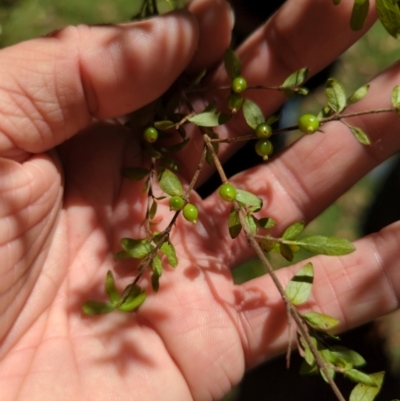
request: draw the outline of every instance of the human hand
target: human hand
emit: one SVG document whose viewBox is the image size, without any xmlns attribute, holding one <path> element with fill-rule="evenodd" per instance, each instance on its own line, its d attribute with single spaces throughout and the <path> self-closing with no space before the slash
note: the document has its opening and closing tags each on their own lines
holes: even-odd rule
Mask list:
<svg viewBox="0 0 400 401">
<path fill-rule="evenodd" d="M 95 400 L 102 399 L 191 400 L 218 399 L 241 379 L 244 369 L 281 352 L 286 344 L 284 307 L 268 276 L 234 287 L 228 270 L 251 255 L 243 239 L 231 243 L 226 228 L 227 205 L 214 194 L 203 202 L 193 195 L 201 214 L 196 227 L 179 220 L 172 237 L 179 256 L 179 268 L 164 272 L 159 293 L 149 297 L 136 314 L 114 313 L 101 318 L 85 317 L 80 312 L 84 300 L 101 296 L 105 272 L 117 266 L 112 257 L 122 236 L 138 234 L 144 211 L 140 184 L 124 181 L 120 175 L 121 168 L 137 163 L 137 141 L 115 126 L 98 124 L 76 135 L 91 124 L 92 117 L 107 118 L 127 113 L 159 96 L 186 66 L 196 48 L 197 30 L 189 16 L 179 15 L 143 22 L 135 27 L 69 28 L 49 38 L 24 43 L 0 52 L 3 114 L 0 123 L 0 161 L 1 249 L 1 312 L 0 389 L 5 400 Z M 395 118 L 376 119 L 369 136 L 381 139 L 380 146 L 366 150 L 333 123 L 326 127 L 327 136 L 313 136 L 299 142 L 270 164 L 239 174 L 232 182 L 263 197 L 269 214 L 279 222 L 279 229 L 298 219 L 310 220 L 366 171 L 398 149 Z M 345 10 L 304 0 L 290 2 L 240 50 L 246 76 L 258 83 L 278 80 L 306 64 L 315 73 L 358 38 L 346 31 L 348 22 Z M 396 286 L 397 232 L 395 224 L 380 234 L 360 241 L 355 254 L 342 258 L 318 258 L 314 299 L 316 308 L 341 319 L 343 330 L 396 308 L 399 296 Z M 283 45 L 302 43 L 307 38 L 311 48 L 286 61 L 277 57 Z M 313 42 L 316 30 L 333 37 L 330 48 L 316 59 L 310 57 L 321 44 Z M 185 176 L 194 168 L 198 150 L 195 139 L 181 159 Z M 205 2 L 199 1 L 191 6 L 200 23 L 201 38 L 213 30 L 202 13 Z M 191 68 L 212 64 L 204 38 Z M 216 24 L 224 16 L 222 33 L 230 29 L 229 12 L 221 2 L 215 0 Z M 379 77 L 376 92 L 394 86 L 394 71 Z M 266 112 L 272 112 L 282 99 L 269 95 L 267 102 L 259 101 Z M 214 43 L 213 52 L 220 58 L 229 40 L 224 34 L 220 44 Z M 315 31 L 302 29 L 310 26 L 310 6 L 319 18 Z M 279 272 L 283 282 L 290 278 L 293 268 Z M 370 97 L 379 106 L 388 96 Z M 122 263 L 115 268 L 122 277 L 127 274 Z M 220 82 L 223 74 L 216 72 L 214 83 Z M 386 128 L 384 136 L 379 133 L 379 126 Z M 221 157 L 228 157 L 228 151 L 222 149 Z M 372 123 L 363 119 L 359 125 Z"/>
</svg>

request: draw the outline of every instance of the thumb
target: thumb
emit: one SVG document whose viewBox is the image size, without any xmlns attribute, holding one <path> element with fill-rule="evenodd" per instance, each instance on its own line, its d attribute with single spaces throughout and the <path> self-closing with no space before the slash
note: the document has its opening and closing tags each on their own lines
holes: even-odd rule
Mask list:
<svg viewBox="0 0 400 401">
<path fill-rule="evenodd" d="M 149 20 L 121 25 L 68 27 L 43 38 L 27 41 L 0 51 L 0 157 L 20 158 L 22 154 L 43 152 L 66 140 L 91 123 L 92 118 L 110 118 L 133 111 L 161 95 L 184 69 L 191 59 L 196 49 L 198 37 L 198 29 L 194 18 L 189 13 L 179 12 Z"/>
</svg>

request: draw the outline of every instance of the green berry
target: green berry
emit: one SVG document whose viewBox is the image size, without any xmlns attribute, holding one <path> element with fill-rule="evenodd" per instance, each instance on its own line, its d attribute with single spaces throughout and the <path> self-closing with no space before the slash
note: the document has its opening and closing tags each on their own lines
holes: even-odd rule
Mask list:
<svg viewBox="0 0 400 401">
<path fill-rule="evenodd" d="M 149 143 L 154 143 L 158 138 L 158 131 L 153 127 L 149 127 L 144 131 L 143 136 L 145 141 Z"/>
<path fill-rule="evenodd" d="M 272 129 L 270 125 L 266 123 L 261 123 L 256 127 L 255 132 L 256 136 L 260 139 L 264 139 L 269 138 L 272 134 Z"/>
<path fill-rule="evenodd" d="M 235 78 L 234 78 L 232 82 L 231 87 L 232 91 L 236 93 L 240 93 L 246 90 L 247 86 L 247 83 L 244 77 L 239 76 Z"/>
<path fill-rule="evenodd" d="M 273 146 L 271 142 L 269 140 L 265 139 L 260 139 L 256 142 L 255 147 L 256 153 L 260 156 L 265 160 L 267 160 L 269 155 L 271 155 L 273 151 Z"/>
<path fill-rule="evenodd" d="M 298 123 L 299 130 L 306 134 L 311 134 L 317 131 L 320 125 L 320 123 L 318 119 L 315 115 L 311 114 L 305 114 L 300 117 Z"/>
<path fill-rule="evenodd" d="M 172 196 L 169 201 L 169 204 L 170 210 L 177 211 L 182 209 L 184 205 L 184 200 L 179 196 Z"/>
<path fill-rule="evenodd" d="M 236 113 L 242 106 L 244 98 L 243 100 L 242 96 L 238 93 L 231 93 L 228 98 L 227 101 L 227 107 L 233 112 L 231 113 Z"/>
<path fill-rule="evenodd" d="M 219 195 L 222 199 L 226 201 L 231 202 L 236 199 L 236 189 L 232 185 L 228 183 L 225 183 L 221 185 L 219 189 Z"/>
<path fill-rule="evenodd" d="M 185 205 L 185 206 L 183 209 L 183 214 L 184 218 L 190 222 L 195 223 L 197 223 L 196 222 L 198 215 L 198 211 L 197 207 L 192 204 L 189 203 Z"/>
</svg>

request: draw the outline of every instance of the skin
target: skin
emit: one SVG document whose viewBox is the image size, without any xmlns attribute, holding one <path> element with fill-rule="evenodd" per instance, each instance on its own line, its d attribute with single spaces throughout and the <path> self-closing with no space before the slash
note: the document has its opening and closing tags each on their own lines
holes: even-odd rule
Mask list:
<svg viewBox="0 0 400 401">
<path fill-rule="evenodd" d="M 286 312 L 277 292 L 267 276 L 234 287 L 229 270 L 253 254 L 242 237 L 232 242 L 225 226 L 230 205 L 220 199 L 217 192 L 203 201 L 194 193 L 191 199 L 201 212 L 196 226 L 179 219 L 172 238 L 180 260 L 177 270 L 165 268 L 158 295 L 149 297 L 136 314 L 113 313 L 104 317 L 85 317 L 79 309 L 87 299 L 104 299 L 103 283 L 107 269 L 114 270 L 120 289 L 133 277 L 131 262 L 114 262 L 112 254 L 118 250 L 121 236 L 139 237 L 145 209 L 142 184 L 124 180 L 119 173 L 123 167 L 137 165 L 137 139 L 122 129 L 92 121 L 124 115 L 159 96 L 187 66 L 193 72 L 216 63 L 229 43 L 233 16 L 224 1 L 198 0 L 190 4 L 189 10 L 136 24 L 110 27 L 71 27 L 48 36 L 1 50 L 0 55 L 0 335 L 0 384 L 2 399 L 15 401 L 78 400 L 218 400 L 241 378 L 245 370 L 284 351 L 287 340 Z M 366 129 L 374 144 L 369 148 L 362 147 L 339 122 L 324 125 L 325 134 L 303 138 L 270 163 L 240 174 L 229 181 L 236 187 L 250 190 L 265 199 L 265 214 L 278 221 L 277 233 L 296 220 L 309 221 L 368 171 L 400 149 L 399 120 L 394 114 L 353 119 L 352 123 Z M 238 50 L 249 85 L 281 82 L 292 71 L 308 65 L 313 73 L 330 62 L 363 34 L 348 31 L 349 3 L 335 8 L 327 1 L 291 0 Z M 398 308 L 400 296 L 399 246 L 400 226 L 397 222 L 378 233 L 357 241 L 357 252 L 342 258 L 314 257 L 316 271 L 315 290 L 306 307 L 340 319 L 340 332 Z M 391 88 L 398 83 L 399 64 L 372 80 L 369 96 L 351 110 L 389 106 Z M 195 138 L 181 157 L 183 179 L 190 178 L 201 148 Z M 267 116 L 283 101 L 277 94 L 257 99 Z M 278 271 L 283 285 L 300 266 Z M 209 79 L 212 84 L 227 82 L 221 68 Z M 244 133 L 240 123 L 221 132 L 229 136 Z M 167 204 L 159 209 L 167 222 L 170 215 Z M 230 151 L 221 146 L 221 159 L 229 157 Z M 372 10 L 365 29 L 372 25 L 375 17 Z M 331 46 L 319 46 L 325 35 Z M 219 30 L 218 40 L 214 40 L 215 29 Z"/>
</svg>

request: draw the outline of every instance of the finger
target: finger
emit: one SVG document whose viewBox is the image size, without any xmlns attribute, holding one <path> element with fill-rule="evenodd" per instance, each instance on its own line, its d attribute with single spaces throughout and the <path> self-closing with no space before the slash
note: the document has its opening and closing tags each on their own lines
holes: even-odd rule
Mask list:
<svg viewBox="0 0 400 401">
<path fill-rule="evenodd" d="M 100 118 L 116 117 L 136 109 L 160 96 L 184 69 L 194 54 L 198 36 L 197 24 L 189 13 L 182 12 L 153 19 L 119 26 L 82 26 L 66 28 L 48 37 L 25 42 L 1 51 L 0 56 L 0 102 L 2 113 L 0 120 L 0 156 L 15 156 L 22 152 L 38 153 L 47 150 L 64 141 L 91 123 L 93 117 Z"/>
<path fill-rule="evenodd" d="M 203 69 L 208 69 L 221 60 L 226 49 L 230 46 L 232 29 L 234 24 L 234 14 L 228 2 L 224 0 L 193 0 L 188 7 L 189 11 L 194 14 L 198 22 L 200 32 L 198 46 L 193 59 L 188 66 L 188 72 L 193 73 L 199 72 Z"/>
<path fill-rule="evenodd" d="M 354 137 L 348 128 L 340 122 L 333 122 L 323 125 L 324 134 L 318 133 L 302 138 L 271 162 L 244 172 L 230 179 L 232 184 L 260 196 L 264 201 L 263 214 L 276 220 L 278 224 L 273 233 L 279 236 L 287 226 L 295 221 L 303 220 L 308 223 L 368 172 L 400 149 L 400 138 L 398 134 L 400 127 L 400 117 L 394 112 L 388 113 L 365 115 L 347 119 L 346 122 L 361 128 L 368 134 L 372 142 L 372 146 L 363 146 Z M 400 72 L 400 63 L 397 63 L 372 81 L 369 92 L 365 99 L 346 109 L 344 113 L 350 113 L 391 107 L 390 97 L 392 88 L 397 85 Z M 213 194 L 205 203 L 206 213 L 216 209 L 215 225 L 227 226 L 226 221 L 230 206 L 220 200 L 217 194 Z M 233 264 L 248 259 L 253 253 L 242 238 L 238 240 L 229 255 Z M 226 227 L 226 241 L 231 241 Z"/>
<path fill-rule="evenodd" d="M 400 223 L 396 223 L 377 233 L 356 242 L 357 251 L 345 257 L 317 257 L 312 259 L 315 270 L 315 276 L 311 298 L 301 309 L 302 312 L 313 310 L 337 318 L 340 322 L 334 332 L 339 332 L 350 329 L 397 309 L 400 301 L 400 271 L 397 264 L 400 254 L 398 245 L 400 240 Z M 269 276 L 264 276 L 235 288 L 240 331 L 248 365 L 251 366 L 284 351 L 287 344 L 287 324 L 285 308 Z M 276 273 L 284 286 L 301 266 L 297 265 L 290 268 L 281 270 Z"/>
<path fill-rule="evenodd" d="M 347 2 L 335 7 L 331 2 L 317 2 L 310 0 L 288 0 L 268 22 L 254 33 L 237 51 L 242 63 L 242 74 L 247 80 L 250 85 L 277 86 L 281 85 L 286 77 L 300 68 L 308 67 L 312 76 L 336 59 L 339 55 L 360 38 L 371 26 L 375 20 L 375 13 L 373 4 L 364 28 L 357 32 L 352 32 L 349 25 L 352 5 Z M 266 117 L 272 115 L 285 100 L 281 92 L 247 90 L 244 95 L 255 101 L 262 109 Z M 188 176 L 194 172 L 198 162 L 193 155 L 198 154 L 202 147 L 202 137 L 195 134 L 184 155 L 180 156 Z M 250 129 L 243 120 L 235 116 L 231 123 L 217 128 L 221 138 L 248 134 Z M 227 75 L 222 65 L 206 85 L 217 87 L 228 83 Z M 223 161 L 236 151 L 239 145 L 227 145 L 221 144 L 219 151 L 219 157 Z M 199 182 L 203 182 L 214 169 L 205 167 Z M 219 93 L 219 99 L 222 105 L 226 102 L 228 92 Z M 199 110 L 204 109 L 204 101 L 200 101 Z"/>
</svg>

